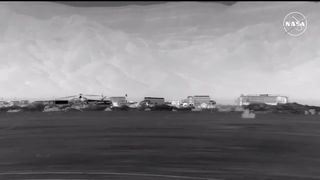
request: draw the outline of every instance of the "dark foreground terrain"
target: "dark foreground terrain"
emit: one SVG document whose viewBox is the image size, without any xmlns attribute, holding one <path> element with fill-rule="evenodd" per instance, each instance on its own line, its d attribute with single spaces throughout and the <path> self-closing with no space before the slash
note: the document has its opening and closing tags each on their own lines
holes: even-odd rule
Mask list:
<svg viewBox="0 0 320 180">
<path fill-rule="evenodd" d="M 135 180 L 208 179 L 241 179 L 245 180 L 258 179 L 286 180 L 305 179 L 320 179 L 320 116 L 289 115 L 279 114 L 258 114 L 256 119 L 241 119 L 239 113 L 185 112 L 79 112 L 57 113 L 0 113 L 0 179 L 101 179 L 124 180 L 131 179 Z"/>
</svg>

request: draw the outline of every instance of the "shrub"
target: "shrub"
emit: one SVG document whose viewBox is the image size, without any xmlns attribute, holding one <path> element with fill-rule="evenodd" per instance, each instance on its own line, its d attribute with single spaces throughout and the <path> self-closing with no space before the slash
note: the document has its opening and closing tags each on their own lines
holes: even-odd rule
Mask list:
<svg viewBox="0 0 320 180">
<path fill-rule="evenodd" d="M 131 108 L 130 107 L 126 105 L 121 105 L 123 106 L 117 107 L 114 106 L 110 109 L 117 111 L 129 111 Z"/>
<path fill-rule="evenodd" d="M 150 107 L 151 110 L 154 111 L 172 111 L 173 109 L 173 107 L 165 104 L 161 105 L 155 105 L 154 107 Z"/>
</svg>

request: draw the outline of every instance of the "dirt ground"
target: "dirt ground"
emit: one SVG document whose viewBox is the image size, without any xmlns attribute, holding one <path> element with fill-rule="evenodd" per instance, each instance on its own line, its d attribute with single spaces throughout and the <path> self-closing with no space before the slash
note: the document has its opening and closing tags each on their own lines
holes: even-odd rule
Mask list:
<svg viewBox="0 0 320 180">
<path fill-rule="evenodd" d="M 275 180 L 320 179 L 320 116 L 291 115 L 279 114 L 257 114 L 256 119 L 241 119 L 240 113 L 192 112 L 73 112 L 39 113 L 23 112 L 21 113 L 0 113 L 0 179 L 112 179 L 117 180 L 131 179 L 135 180 L 192 179 L 236 179 L 247 180 L 256 179 L 263 180 L 270 179 Z"/>
</svg>

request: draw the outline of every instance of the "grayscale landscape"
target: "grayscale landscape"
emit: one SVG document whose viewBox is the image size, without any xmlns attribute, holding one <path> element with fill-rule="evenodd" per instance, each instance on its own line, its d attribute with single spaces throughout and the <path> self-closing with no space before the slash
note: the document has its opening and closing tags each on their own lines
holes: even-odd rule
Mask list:
<svg viewBox="0 0 320 180">
<path fill-rule="evenodd" d="M 293 180 L 320 179 L 320 85 L 317 80 L 320 75 L 320 3 L 311 1 L 301 2 L 281 2 L 217 1 L 213 2 L 191 1 L 157 1 L 112 1 L 108 2 L 88 1 L 38 1 L 30 2 L 22 1 L 0 2 L 0 179 L 51 179 L 165 180 Z"/>
</svg>

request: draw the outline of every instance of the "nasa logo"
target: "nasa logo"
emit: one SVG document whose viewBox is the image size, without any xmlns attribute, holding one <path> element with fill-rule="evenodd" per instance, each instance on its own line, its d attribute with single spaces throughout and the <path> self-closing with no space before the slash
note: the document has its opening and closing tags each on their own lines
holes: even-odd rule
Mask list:
<svg viewBox="0 0 320 180">
<path fill-rule="evenodd" d="M 307 20 L 305 16 L 302 13 L 298 12 L 292 12 L 288 14 L 287 14 L 284 19 L 283 21 L 283 25 L 285 32 L 291 36 L 295 36 L 295 37 L 299 36 L 305 32 L 307 28 Z"/>
</svg>

